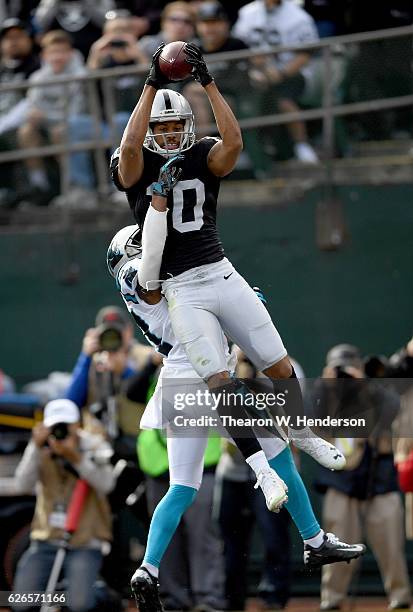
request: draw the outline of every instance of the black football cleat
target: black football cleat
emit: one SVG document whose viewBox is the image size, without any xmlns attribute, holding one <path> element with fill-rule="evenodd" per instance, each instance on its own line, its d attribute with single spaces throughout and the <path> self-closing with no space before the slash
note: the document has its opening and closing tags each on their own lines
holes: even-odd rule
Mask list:
<svg viewBox="0 0 413 612">
<path fill-rule="evenodd" d="M 342 542 L 332 533 L 324 534 L 324 541 L 319 548 L 315 548 L 305 543 L 304 550 L 304 563 L 307 568 L 311 569 L 315 569 L 325 565 L 344 561 L 348 562 L 361 556 L 366 552 L 366 546 L 362 544 L 349 544 Z"/>
<path fill-rule="evenodd" d="M 159 581 L 154 577 L 143 567 L 139 567 L 135 572 L 130 582 L 131 588 L 135 598 L 136 604 L 140 612 L 165 612 L 159 595 Z"/>
</svg>

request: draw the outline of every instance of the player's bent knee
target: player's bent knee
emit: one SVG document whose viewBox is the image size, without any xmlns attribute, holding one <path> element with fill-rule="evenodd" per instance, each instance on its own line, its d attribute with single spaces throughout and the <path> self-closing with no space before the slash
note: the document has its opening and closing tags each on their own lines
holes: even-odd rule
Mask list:
<svg viewBox="0 0 413 612">
<path fill-rule="evenodd" d="M 222 386 L 222 382 L 231 378 L 230 373 L 227 371 L 222 371 L 224 372 L 219 372 L 209 377 L 206 382 L 207 382 L 209 389 L 214 389 Z"/>
<path fill-rule="evenodd" d="M 287 353 L 278 332 L 271 320 L 268 317 L 264 322 L 256 326 L 248 331 L 248 335 L 247 342 L 243 345 L 239 341 L 238 343 L 259 371 L 264 371 L 276 364 L 280 363 Z M 267 311 L 264 312 L 268 315 Z"/>
<path fill-rule="evenodd" d="M 212 377 L 226 371 L 227 367 L 225 360 L 225 354 L 221 354 L 208 338 L 201 336 L 189 342 L 182 343 L 187 354 L 188 358 L 196 372 L 203 380 L 207 381 Z"/>
<path fill-rule="evenodd" d="M 291 377 L 292 371 L 292 367 L 288 355 L 276 363 L 269 367 L 264 370 L 263 371 L 265 375 L 271 378 L 287 378 Z"/>
</svg>

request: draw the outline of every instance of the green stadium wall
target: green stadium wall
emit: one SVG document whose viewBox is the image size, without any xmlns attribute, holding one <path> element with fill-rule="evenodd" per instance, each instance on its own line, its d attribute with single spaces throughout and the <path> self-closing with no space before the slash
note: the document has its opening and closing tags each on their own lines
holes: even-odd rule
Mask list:
<svg viewBox="0 0 413 612">
<path fill-rule="evenodd" d="M 251 284 L 260 286 L 268 297 L 269 309 L 290 353 L 301 362 L 308 376 L 317 376 L 322 368 L 326 351 L 335 343 L 350 342 L 359 345 L 364 354 L 389 354 L 403 344 L 412 335 L 412 271 L 413 186 L 341 189 L 340 194 L 344 203 L 344 213 L 350 237 L 342 249 L 332 252 L 319 251 L 315 243 L 315 206 L 321 195 L 316 190 L 299 201 L 280 208 L 263 207 L 223 208 L 219 213 L 219 226 L 227 255 Z M 71 370 L 79 350 L 85 329 L 93 325 L 95 313 L 103 304 L 122 303 L 106 270 L 105 253 L 113 231 L 74 231 L 69 232 L 2 234 L 1 296 L 0 311 L 2 332 L 0 367 L 21 383 L 43 377 L 53 370 Z M 72 279 L 72 271 L 77 269 L 78 279 Z"/>
</svg>

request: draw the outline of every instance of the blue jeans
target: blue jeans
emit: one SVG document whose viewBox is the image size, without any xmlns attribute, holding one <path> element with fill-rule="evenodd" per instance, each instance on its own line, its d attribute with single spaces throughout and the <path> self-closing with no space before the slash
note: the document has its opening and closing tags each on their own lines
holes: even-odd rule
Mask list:
<svg viewBox="0 0 413 612">
<path fill-rule="evenodd" d="M 92 190 L 95 185 L 95 180 L 92 153 L 89 151 L 79 151 L 70 155 L 69 168 L 69 177 L 70 185 Z M 68 125 L 68 133 L 69 143 L 71 144 L 94 139 L 98 137 L 108 138 L 110 134 L 110 126 L 106 123 L 101 123 L 99 134 L 95 135 L 95 128 L 92 116 L 84 114 L 69 116 Z M 120 141 L 124 129 L 129 118 L 129 114 L 125 112 L 119 112 L 112 118 L 116 136 Z"/>
<path fill-rule="evenodd" d="M 67 551 L 61 576 L 65 577 L 67 584 L 66 608 L 73 612 L 87 612 L 93 609 L 96 603 L 96 594 L 94 588 L 102 562 L 102 554 L 99 550 L 80 548 Z M 28 592 L 45 592 L 58 547 L 48 542 L 33 541 L 18 563 L 14 586 L 14 591 L 19 593 Z M 25 608 L 19 607 L 19 610 L 38 610 L 39 606 L 29 606 Z"/>
</svg>

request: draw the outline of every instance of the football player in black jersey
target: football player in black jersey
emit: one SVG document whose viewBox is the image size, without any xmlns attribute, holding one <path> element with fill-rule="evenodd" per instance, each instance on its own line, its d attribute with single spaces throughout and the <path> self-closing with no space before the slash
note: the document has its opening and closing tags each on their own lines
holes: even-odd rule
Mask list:
<svg viewBox="0 0 413 612">
<path fill-rule="evenodd" d="M 158 60 L 163 45 L 155 52 L 145 87 L 125 129 L 119 149 L 114 153 L 111 162 L 112 177 L 118 188 L 125 191 L 137 222 L 142 226 L 148 209 L 152 185 L 167 157 L 178 154 L 182 155 L 180 180 L 167 197 L 168 227 L 160 274 L 163 292 L 168 301 L 174 334 L 184 347 L 195 370 L 207 383 L 211 391 L 246 392 L 239 382 L 231 381 L 220 342 L 222 330 L 242 349 L 256 367 L 274 381 L 278 394 L 277 379 L 288 380 L 288 407 L 291 417 L 289 433 L 295 444 L 323 465 L 332 469 L 341 469 L 345 462 L 344 456 L 332 445 L 317 437 L 298 420 L 303 414 L 301 391 L 283 343 L 266 309 L 252 289 L 226 259 L 216 228 L 216 210 L 220 179 L 233 169 L 242 148 L 242 136 L 237 120 L 215 84 L 199 49 L 188 43 L 185 49 L 188 61 L 193 65 L 193 76 L 204 88 L 215 117 L 220 137 L 195 140 L 193 113 L 187 101 L 179 93 L 163 88 L 168 81 L 159 69 Z M 261 464 L 264 471 L 268 468 L 256 438 L 243 438 L 235 432 L 230 432 L 249 464 Z"/>
<path fill-rule="evenodd" d="M 202 138 L 199 142 L 195 140 L 193 113 L 186 99 L 178 93 L 168 89 L 161 89 L 168 81 L 159 69 L 158 58 L 162 50 L 162 45 L 154 55 L 146 85 L 125 129 L 120 145 L 113 155 L 111 161 L 111 172 L 114 183 L 121 191 L 125 191 L 131 208 L 139 225 L 143 225 L 152 195 L 152 184 L 158 180 L 159 171 L 169 156 L 183 155 L 180 165 L 182 172 L 180 180 L 168 196 L 168 238 L 166 242 L 159 278 L 174 277 L 195 267 L 220 262 L 224 259 L 224 252 L 216 229 L 216 209 L 220 178 L 232 171 L 242 147 L 242 137 L 237 121 L 227 103 L 218 90 L 203 61 L 201 69 L 197 59 L 199 52 L 195 46 L 187 45 L 192 55 L 188 58 L 190 62 L 195 62 L 194 73 L 206 89 L 217 123 L 221 138 Z M 229 431 L 246 460 L 258 453 L 263 469 L 268 470 L 268 464 L 255 437 L 244 428 L 242 438 L 234 431 Z M 224 373 L 205 377 L 211 389 L 220 386 L 222 377 L 227 378 L 227 365 Z M 286 500 L 285 488 L 277 481 L 273 486 L 278 490 L 279 504 Z"/>
</svg>

